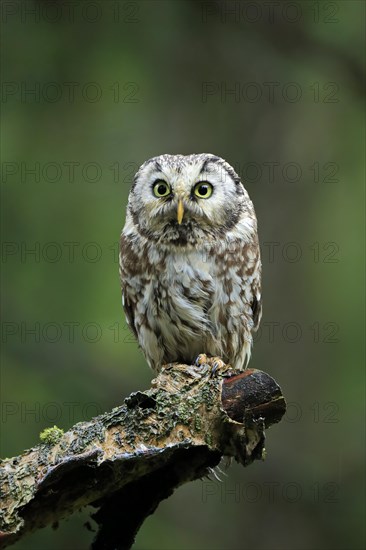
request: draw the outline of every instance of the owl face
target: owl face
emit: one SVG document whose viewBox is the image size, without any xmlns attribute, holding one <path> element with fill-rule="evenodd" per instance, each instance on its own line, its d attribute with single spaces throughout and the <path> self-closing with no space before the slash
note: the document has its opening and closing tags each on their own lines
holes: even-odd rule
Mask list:
<svg viewBox="0 0 366 550">
<path fill-rule="evenodd" d="M 243 229 L 252 230 L 251 224 L 253 220 L 253 206 L 238 176 L 230 165 L 221 158 L 210 154 L 196 154 L 187 156 L 179 155 L 162 155 L 146 161 L 136 174 L 129 198 L 126 226 L 135 226 L 141 234 L 163 245 L 167 244 L 180 246 L 195 245 L 200 242 L 213 241 L 222 236 L 239 223 L 243 223 Z"/>
</svg>

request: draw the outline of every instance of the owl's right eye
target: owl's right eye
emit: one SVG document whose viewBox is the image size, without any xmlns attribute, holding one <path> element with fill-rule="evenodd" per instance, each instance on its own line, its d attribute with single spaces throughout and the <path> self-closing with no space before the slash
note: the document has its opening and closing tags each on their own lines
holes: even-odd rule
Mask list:
<svg viewBox="0 0 366 550">
<path fill-rule="evenodd" d="M 164 181 L 163 180 L 159 180 L 154 184 L 153 188 L 153 192 L 156 197 L 164 197 L 168 196 L 171 192 L 170 186 Z"/>
</svg>

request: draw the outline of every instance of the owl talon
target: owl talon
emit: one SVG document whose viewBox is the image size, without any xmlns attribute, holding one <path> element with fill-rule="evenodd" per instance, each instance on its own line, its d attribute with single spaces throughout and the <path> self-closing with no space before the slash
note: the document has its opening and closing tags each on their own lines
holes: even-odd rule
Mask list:
<svg viewBox="0 0 366 550">
<path fill-rule="evenodd" d="M 195 366 L 199 367 L 200 366 L 204 366 L 202 365 L 208 364 L 208 359 L 206 354 L 203 353 L 198 355 L 194 362 Z"/>
<path fill-rule="evenodd" d="M 220 366 L 219 362 L 216 361 L 213 365 L 212 368 L 211 373 L 211 377 L 215 377 L 214 376 L 217 370 Z"/>
<path fill-rule="evenodd" d="M 211 377 L 213 377 L 217 374 L 216 373 L 218 370 L 222 372 L 225 369 L 226 365 L 220 358 L 216 357 L 212 358 L 211 359 L 210 364 L 212 368 L 211 375 Z"/>
<path fill-rule="evenodd" d="M 223 360 L 219 357 L 209 357 L 203 353 L 198 355 L 198 356 L 194 362 L 194 365 L 198 367 L 202 367 L 205 365 L 211 367 L 211 375 L 212 377 L 216 375 L 217 371 L 224 372 L 228 369 L 231 369 L 231 367 L 225 364 Z"/>
</svg>

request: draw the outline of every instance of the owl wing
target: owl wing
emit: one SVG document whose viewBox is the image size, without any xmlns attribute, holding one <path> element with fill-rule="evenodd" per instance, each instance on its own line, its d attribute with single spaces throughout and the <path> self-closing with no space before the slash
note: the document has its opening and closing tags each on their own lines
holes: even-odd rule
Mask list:
<svg viewBox="0 0 366 550">
<path fill-rule="evenodd" d="M 131 275 L 128 268 L 132 265 L 136 265 L 135 258 L 132 257 L 133 253 L 131 249 L 129 241 L 122 234 L 120 242 L 119 267 L 119 271 L 122 294 L 122 303 L 126 318 L 127 323 L 136 338 L 138 338 L 137 331 L 135 325 L 135 317 L 134 313 L 135 307 L 135 302 L 132 290 L 128 284 L 128 280 Z"/>
<path fill-rule="evenodd" d="M 253 299 L 251 303 L 251 306 L 253 318 L 253 326 L 252 330 L 257 331 L 261 320 L 262 312 L 262 302 L 260 288 L 260 279 L 258 287 L 258 280 L 254 285 L 253 281 L 252 287 Z"/>
<path fill-rule="evenodd" d="M 261 284 L 261 265 L 260 250 L 257 238 L 254 243 L 245 246 L 244 255 L 246 267 L 246 278 L 248 278 L 250 282 L 250 287 L 252 298 L 250 302 L 253 324 L 252 330 L 255 331 L 259 328 L 262 314 Z"/>
<path fill-rule="evenodd" d="M 122 287 L 122 303 L 125 314 L 126 320 L 129 327 L 133 333 L 137 340 L 138 336 L 135 326 L 134 317 L 134 308 L 132 304 L 131 300 L 127 292 L 126 291 L 125 287 Z"/>
</svg>

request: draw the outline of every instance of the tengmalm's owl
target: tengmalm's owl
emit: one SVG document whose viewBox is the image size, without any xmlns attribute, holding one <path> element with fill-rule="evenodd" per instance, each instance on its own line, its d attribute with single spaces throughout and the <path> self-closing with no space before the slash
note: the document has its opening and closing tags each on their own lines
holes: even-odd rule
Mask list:
<svg viewBox="0 0 366 550">
<path fill-rule="evenodd" d="M 158 372 L 163 364 L 175 362 L 193 364 L 198 355 L 218 356 L 235 369 L 244 369 L 250 357 L 252 342 L 252 331 L 257 329 L 261 318 L 261 266 L 256 217 L 252 203 L 239 177 L 231 166 L 220 157 L 211 154 L 163 155 L 147 160 L 137 172 L 129 196 L 126 220 L 120 243 L 120 275 L 122 287 L 122 301 L 128 323 L 136 337 L 150 367 Z"/>
</svg>

